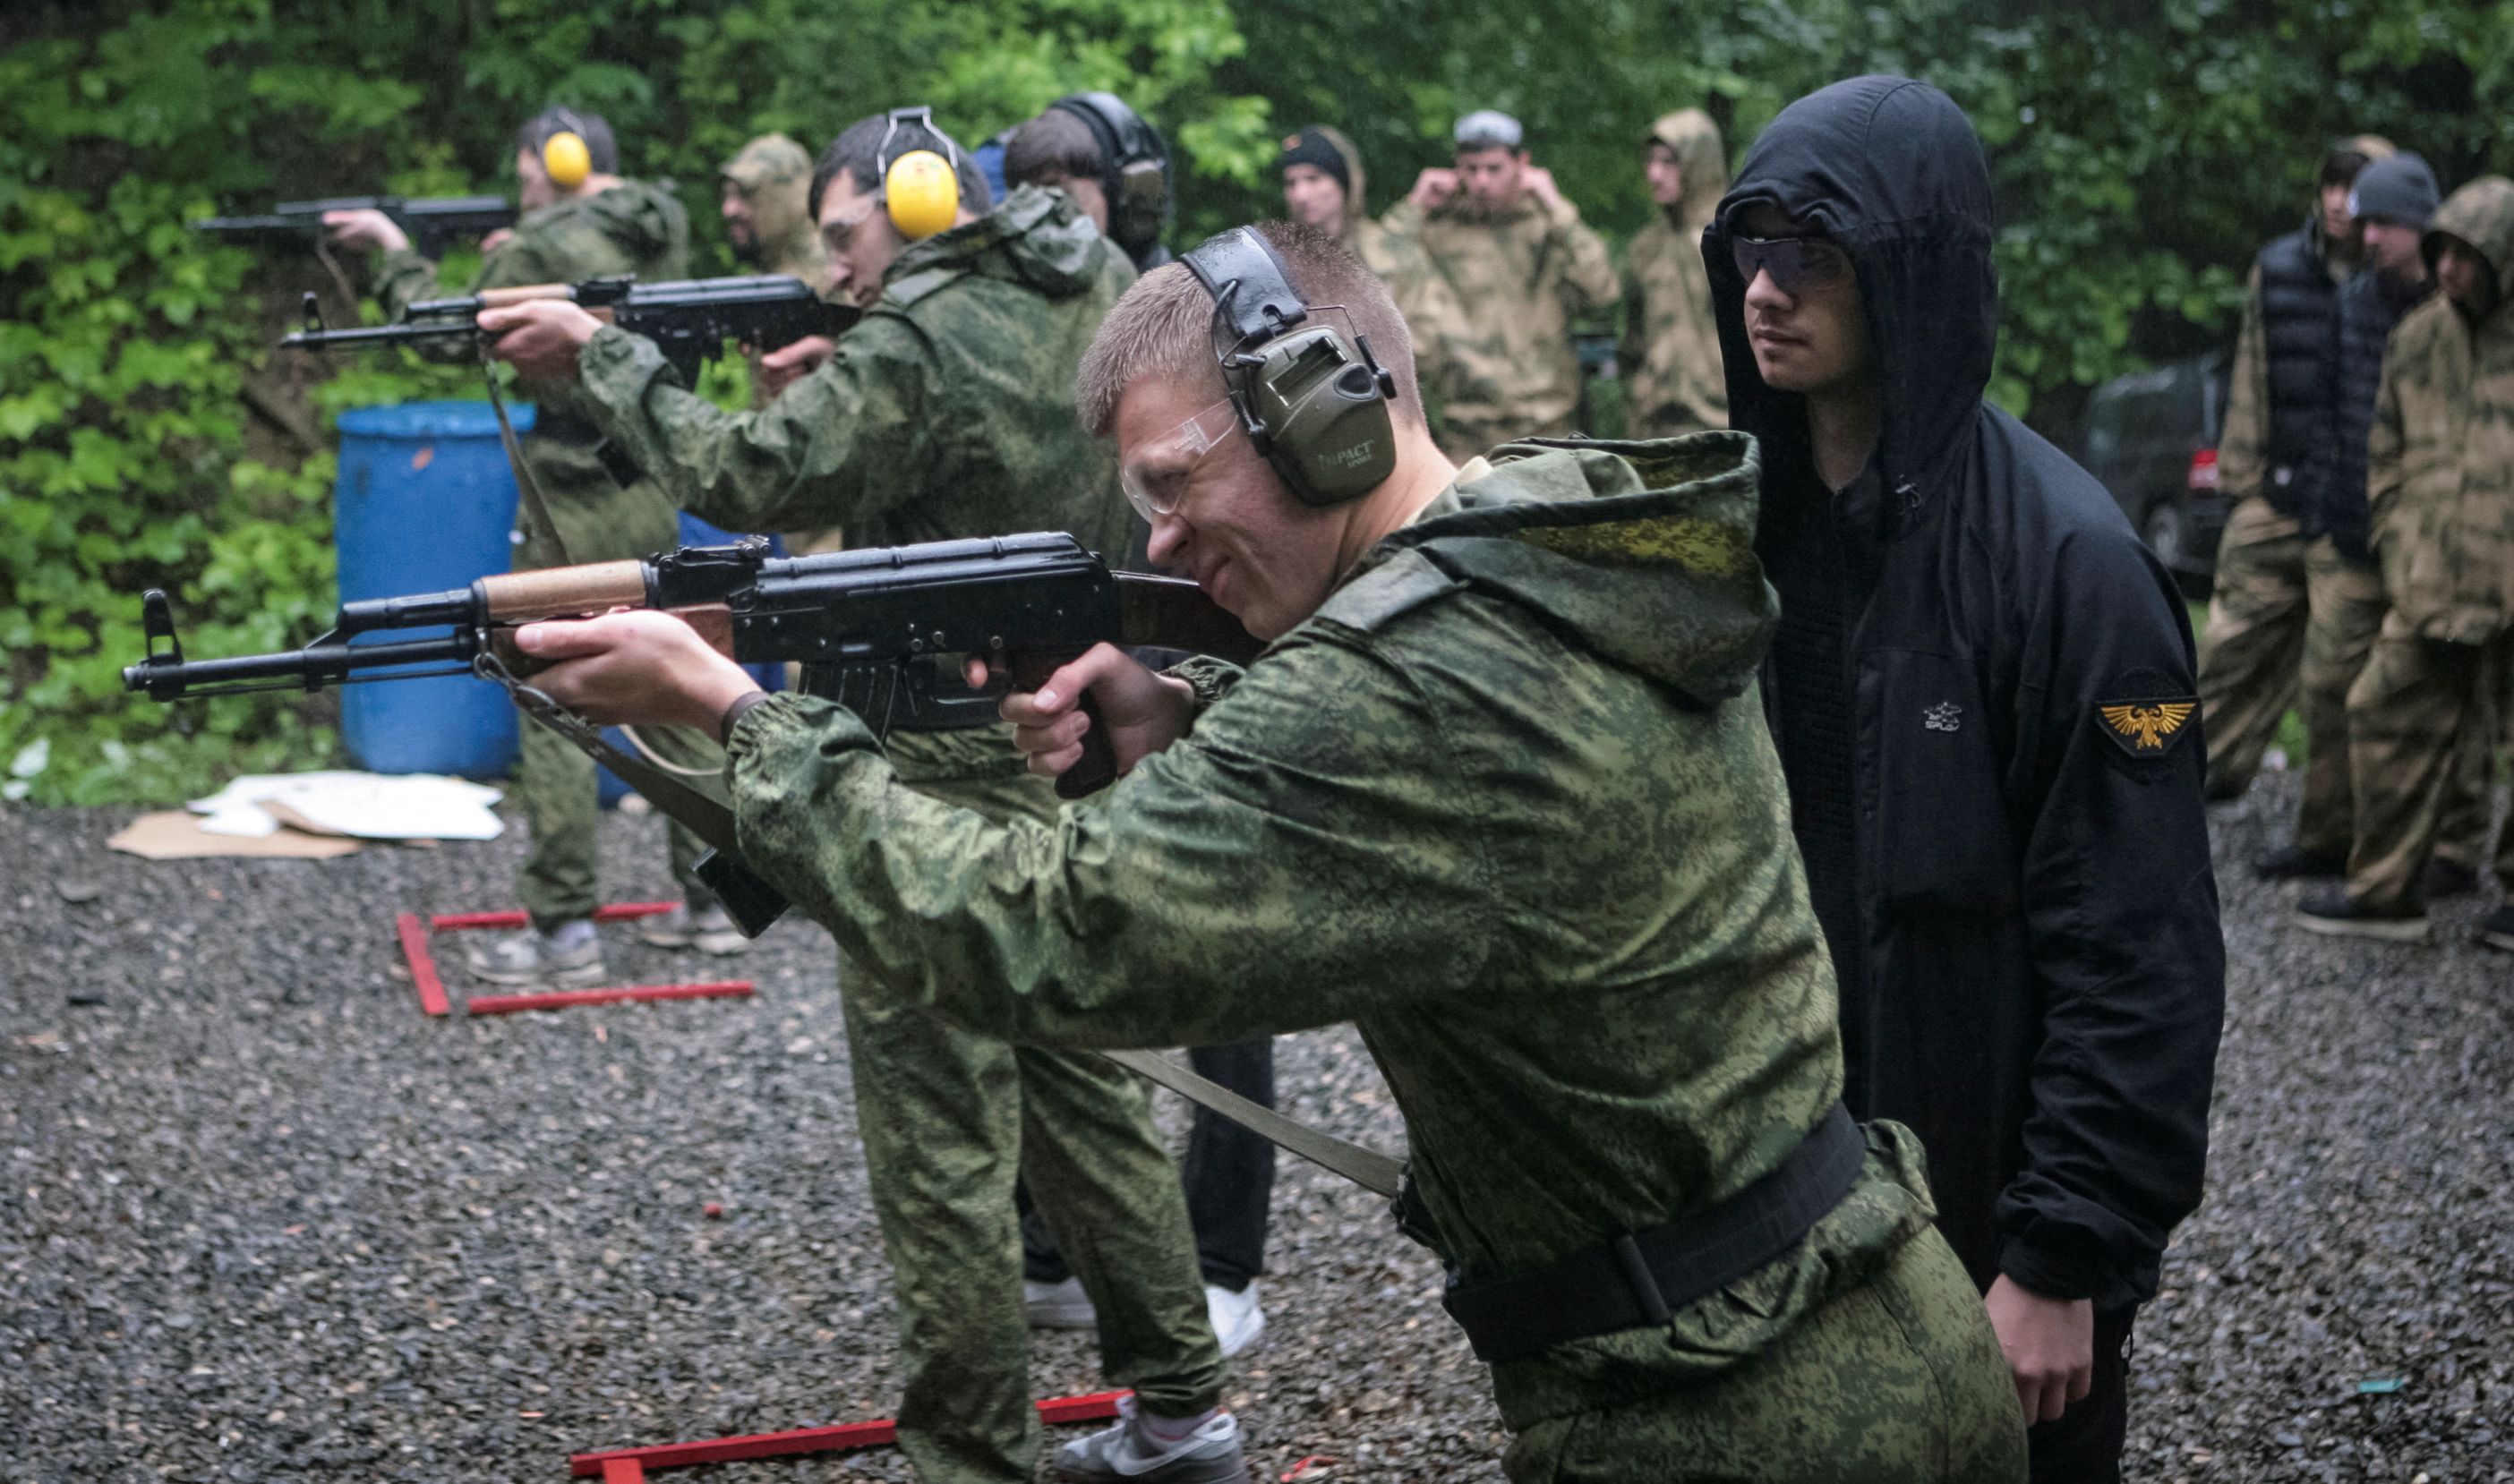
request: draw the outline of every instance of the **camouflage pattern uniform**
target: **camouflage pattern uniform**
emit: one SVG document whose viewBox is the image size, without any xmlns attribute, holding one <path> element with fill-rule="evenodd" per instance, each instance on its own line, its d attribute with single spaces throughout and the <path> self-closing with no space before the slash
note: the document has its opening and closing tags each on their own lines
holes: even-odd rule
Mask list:
<svg viewBox="0 0 2514 1484">
<path fill-rule="evenodd" d="M 1698 108 L 1665 114 L 1652 127 L 1650 140 L 1674 151 L 1682 173 L 1682 195 L 1633 237 L 1628 251 L 1623 293 L 1629 338 L 1619 356 L 1630 377 L 1628 426 L 1634 438 L 1658 438 L 1727 425 L 1727 405 L 1724 371 L 1702 254 L 1702 236 L 1728 185 L 1726 159 L 1716 123 Z"/>
<path fill-rule="evenodd" d="M 763 273 L 794 276 L 826 296 L 829 286 L 828 250 L 808 211 L 808 189 L 814 163 L 802 146 L 781 133 L 752 139 L 719 173 L 727 185 L 742 192 L 751 206 L 751 224 L 758 246 L 758 267 Z M 783 533 L 788 553 L 801 555 L 843 549 L 843 531 L 839 527 Z M 754 411 L 771 400 L 760 381 L 760 351 L 754 348 L 750 355 Z"/>
<path fill-rule="evenodd" d="M 873 984 L 906 967 L 842 940 L 841 982 L 859 1121 L 900 1312 L 901 1443 L 921 1481 L 1029 1480 L 1041 1434 L 1031 1399 L 1014 1182 L 1021 1175 L 1097 1307 L 1103 1370 L 1160 1416 L 1190 1416 L 1215 1404 L 1225 1373 L 1211 1331 L 1179 1180 L 1135 1080 L 1101 1059 L 972 1033 L 873 994 Z M 835 356 L 761 410 L 730 415 L 681 389 L 651 343 L 606 328 L 584 348 L 581 375 L 604 427 L 693 514 L 735 532 L 843 524 L 859 547 L 1061 528 L 1102 552 L 1121 549 L 1127 519 L 1112 449 L 1079 430 L 1072 395 L 1081 352 L 1135 270 L 1063 193 L 1023 186 L 983 219 L 910 246 L 887 272 L 881 301 L 838 341 Z M 1005 726 L 944 732 L 893 731 L 884 750 L 895 775 L 931 802 L 973 810 L 998 827 L 1055 819 L 1052 785 L 1030 774 Z"/>
<path fill-rule="evenodd" d="M 1439 408 L 1439 445 L 1455 459 L 1467 460 L 1512 438 L 1560 436 L 1571 433 L 1581 392 L 1580 371 L 1569 329 L 1574 316 L 1602 312 L 1618 302 L 1622 287 L 1605 246 L 1567 200 L 1549 210 L 1527 194 L 1495 216 L 1485 216 L 1461 192 L 1429 216 L 1410 200 L 1401 201 L 1381 220 L 1391 252 L 1423 254 L 1429 274 L 1420 291 L 1398 299 L 1413 338 L 1424 396 Z"/>
<path fill-rule="evenodd" d="M 2499 737 L 2514 699 L 2514 181 L 2490 176 L 2468 183 L 2449 197 L 2429 223 L 2429 244 L 2446 232 L 2479 249 L 2496 274 L 2501 298 L 2478 322 L 2441 293 L 2409 313 L 2392 334 L 2369 447 L 2369 487 L 2374 544 L 2390 604 L 2365 667 L 2348 692 L 2346 711 L 2358 815 L 2347 886 L 2350 899 L 2376 910 L 2413 915 L 2423 904 L 2422 869 L 2458 758 L 2472 740 Z M 2499 840 L 2494 866 L 2500 884 L 2514 892 L 2514 828 Z"/>
<path fill-rule="evenodd" d="M 647 556 L 680 543 L 674 510 L 650 477 L 622 487 L 594 452 L 599 439 L 574 387 L 565 382 L 525 382 L 518 389 L 536 405 L 536 424 L 520 441 L 556 531 L 540 529 L 525 508 L 518 509 L 515 570 Z M 667 188 L 631 180 L 587 197 L 564 200 L 526 215 L 507 241 L 486 256 L 471 292 L 626 274 L 657 282 L 687 277 L 688 220 L 680 201 Z M 531 849 L 519 877 L 520 895 L 538 929 L 588 916 L 599 903 L 596 766 L 578 749 L 538 725 L 524 726 L 515 782 L 530 822 Z M 387 254 L 377 294 L 395 319 L 416 300 L 433 297 L 438 283 L 435 264 L 406 250 Z M 721 752 L 701 734 L 673 728 L 642 728 L 638 736 L 677 767 L 718 767 Z M 705 846 L 676 822 L 669 831 L 671 868 L 694 911 L 714 901 L 691 869 Z M 459 354 L 477 355 L 465 341 Z"/>
<path fill-rule="evenodd" d="M 1181 666 L 1202 702 L 1188 734 L 1095 799 L 1008 823 L 948 807 L 910 786 L 852 714 L 824 701 L 780 695 L 747 711 L 728 745 L 744 853 L 877 973 L 863 992 L 1023 1043 L 1095 1046 L 1204 1044 L 1352 1020 L 1405 1111 L 1414 1186 L 1447 1267 L 1471 1277 L 1519 1273 L 1723 1200 L 1778 1164 L 1840 1098 L 1843 1080 L 1832 974 L 1792 840 L 1782 777 L 1751 684 L 1776 604 L 1751 552 L 1758 471 L 1749 437 L 1714 432 L 1669 443 L 1510 448 L 1371 551 L 1338 592 L 1244 673 L 1207 660 Z M 1653 1326 L 1580 1339 L 1492 1368 L 1514 1478 L 2022 1480 L 2024 1428 L 2006 1368 L 1971 1283 L 1935 1228 L 1917 1141 L 1881 1122 L 1852 1193 L 1785 1256 Z"/>
<path fill-rule="evenodd" d="M 2252 267 L 2231 375 L 2227 412 L 2217 448 L 2218 488 L 2230 510 L 2218 546 L 2210 618 L 2200 639 L 2200 681 L 2211 797 L 2231 796 L 2247 786 L 2285 715 L 2299 700 L 2299 671 L 2311 603 L 2305 542 L 2298 518 L 2275 507 L 2268 494 L 2271 395 L 2260 267 Z M 2333 283 L 2343 283 L 2358 266 L 2358 254 L 2324 238 L 2317 205 L 2307 231 Z M 2395 153 L 2390 143 L 2369 135 L 2343 142 L 2371 160 Z M 2350 594 L 2338 592 L 2332 596 L 2343 605 Z M 2326 690 L 2332 677 L 2317 675 Z M 2336 681 L 2343 692 L 2349 676 Z"/>
</svg>

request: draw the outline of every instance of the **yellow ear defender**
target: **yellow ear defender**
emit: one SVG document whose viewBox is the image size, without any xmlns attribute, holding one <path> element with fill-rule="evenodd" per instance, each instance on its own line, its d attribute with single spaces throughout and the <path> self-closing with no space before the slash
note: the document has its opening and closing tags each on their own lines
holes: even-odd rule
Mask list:
<svg viewBox="0 0 2514 1484">
<path fill-rule="evenodd" d="M 581 123 L 573 113 L 562 108 L 557 110 L 562 120 L 577 127 L 560 129 L 546 140 L 541 151 L 542 162 L 552 182 L 563 189 L 573 189 L 591 175 L 591 161 L 588 147 L 583 136 Z"/>
<path fill-rule="evenodd" d="M 930 106 L 890 109 L 887 129 L 876 154 L 886 213 L 903 240 L 920 240 L 952 227 L 961 205 L 955 145 L 932 125 Z M 927 138 L 940 140 L 953 155 L 950 159 L 930 148 L 912 148 L 893 159 L 887 158 L 888 146 L 904 121 L 921 126 Z"/>
</svg>

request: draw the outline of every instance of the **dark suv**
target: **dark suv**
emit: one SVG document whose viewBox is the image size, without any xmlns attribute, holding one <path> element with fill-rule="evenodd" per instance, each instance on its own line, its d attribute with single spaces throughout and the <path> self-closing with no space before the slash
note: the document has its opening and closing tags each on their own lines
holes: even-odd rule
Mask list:
<svg viewBox="0 0 2514 1484">
<path fill-rule="evenodd" d="M 2201 357 L 2112 380 L 2091 393 L 2085 415 L 2079 460 L 2108 490 L 2144 540 L 2189 590 L 2205 595 L 2212 578 L 2216 548 L 2227 511 L 2217 487 L 2216 445 L 2224 422 L 2232 353 L 2221 349 Z"/>
</svg>

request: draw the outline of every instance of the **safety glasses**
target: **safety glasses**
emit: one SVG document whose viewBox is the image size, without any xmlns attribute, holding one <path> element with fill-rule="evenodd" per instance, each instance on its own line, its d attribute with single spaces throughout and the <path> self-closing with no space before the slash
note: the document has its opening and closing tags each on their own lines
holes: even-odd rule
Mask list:
<svg viewBox="0 0 2514 1484">
<path fill-rule="evenodd" d="M 1839 245 L 1823 239 L 1804 237 L 1763 239 L 1739 236 L 1731 239 L 1733 261 L 1744 282 L 1751 286 L 1760 273 L 1768 271 L 1780 292 L 1794 298 L 1808 290 L 1828 287 L 1847 281 L 1854 271 L 1850 258 Z"/>
<path fill-rule="evenodd" d="M 1238 421 L 1233 403 L 1227 398 L 1199 412 L 1167 434 L 1135 451 L 1120 464 L 1120 485 L 1133 509 L 1148 522 L 1175 514 L 1182 505 L 1195 473 L 1206 453 L 1231 432 Z"/>
</svg>

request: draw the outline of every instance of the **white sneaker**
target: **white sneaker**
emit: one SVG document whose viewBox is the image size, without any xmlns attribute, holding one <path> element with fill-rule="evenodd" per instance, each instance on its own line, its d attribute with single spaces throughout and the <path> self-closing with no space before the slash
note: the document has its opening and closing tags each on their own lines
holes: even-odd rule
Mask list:
<svg viewBox="0 0 2514 1484">
<path fill-rule="evenodd" d="M 581 988 L 598 984 L 605 976 L 599 941 L 591 921 L 580 919 L 562 923 L 547 936 L 531 928 L 491 938 L 476 937 L 466 943 L 466 965 L 474 978 L 502 985 Z"/>
<path fill-rule="evenodd" d="M 695 914 L 683 903 L 674 905 L 670 911 L 639 919 L 638 935 L 643 942 L 655 946 L 670 948 L 693 946 L 711 956 L 730 956 L 748 952 L 752 944 L 732 923 L 728 914 L 719 903 Z"/>
<path fill-rule="evenodd" d="M 1096 1327 L 1096 1309 L 1076 1277 L 1070 1277 L 1060 1283 L 1044 1284 L 1025 1279 L 1023 1284 L 1026 1317 L 1030 1327 L 1056 1329 L 1091 1329 Z"/>
<path fill-rule="evenodd" d="M 1267 1321 L 1265 1313 L 1259 1304 L 1259 1285 L 1253 1280 L 1239 1293 L 1212 1283 L 1205 1286 L 1210 1323 L 1224 1357 L 1233 1357 L 1251 1346 L 1264 1333 Z"/>
<path fill-rule="evenodd" d="M 1062 1446 L 1055 1457 L 1056 1476 L 1067 1484 L 1117 1484 L 1123 1480 L 1141 1484 L 1248 1484 L 1250 1477 L 1241 1454 L 1236 1417 L 1218 1409 L 1183 1437 L 1166 1441 L 1151 1431 L 1130 1393 L 1117 1402 L 1120 1421 L 1116 1425 Z"/>
</svg>

